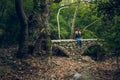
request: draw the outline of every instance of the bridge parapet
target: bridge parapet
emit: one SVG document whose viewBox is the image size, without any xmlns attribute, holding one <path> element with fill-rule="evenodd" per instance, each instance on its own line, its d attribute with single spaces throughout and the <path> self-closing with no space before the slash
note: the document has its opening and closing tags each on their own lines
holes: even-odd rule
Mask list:
<svg viewBox="0 0 120 80">
<path fill-rule="evenodd" d="M 82 43 L 82 47 L 81 48 L 77 46 L 77 41 L 74 39 L 66 39 L 62 40 L 52 40 L 52 45 L 54 49 L 56 47 L 61 50 L 65 53 L 67 54 L 65 55 L 68 55 L 70 57 L 75 58 L 75 59 L 80 57 L 81 55 L 82 54 L 83 54 L 86 49 L 90 46 L 94 44 L 97 44 L 98 40 L 96 39 L 81 39 Z M 59 53 L 58 51 L 57 53 Z"/>
</svg>

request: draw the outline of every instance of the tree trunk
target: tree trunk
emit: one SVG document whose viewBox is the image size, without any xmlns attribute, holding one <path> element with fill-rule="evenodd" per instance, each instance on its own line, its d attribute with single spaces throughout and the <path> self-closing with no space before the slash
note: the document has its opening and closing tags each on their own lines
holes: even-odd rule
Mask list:
<svg viewBox="0 0 120 80">
<path fill-rule="evenodd" d="M 49 19 L 49 0 L 34 0 L 34 6 L 32 14 L 32 19 L 31 21 L 35 24 L 32 26 L 35 26 L 33 27 L 37 29 L 33 30 L 33 32 L 37 34 L 36 39 L 34 45 L 34 49 L 33 51 L 34 55 L 39 55 L 37 54 L 44 56 L 42 55 L 50 56 L 52 52 L 50 51 L 52 51 L 51 48 L 51 41 L 50 36 L 51 32 L 50 34 Z"/>
<path fill-rule="evenodd" d="M 27 55 L 28 49 L 28 39 L 27 41 L 28 37 L 28 29 L 27 18 L 24 12 L 23 5 L 23 0 L 15 0 L 15 4 L 16 12 L 20 21 L 20 28 L 19 41 L 19 47 L 17 55 L 18 58 L 21 58 L 25 56 L 26 53 Z"/>
<path fill-rule="evenodd" d="M 74 37 L 74 32 L 75 22 L 78 10 L 78 9 L 80 5 L 80 0 L 78 0 L 78 3 L 75 10 L 72 22 L 71 31 L 71 33 L 70 38 L 73 39 Z"/>
<path fill-rule="evenodd" d="M 33 40 L 32 44 L 34 47 L 33 52 L 35 55 L 39 53 L 41 55 L 46 55 L 48 59 L 49 57 L 50 59 L 51 53 L 52 55 L 51 42 L 50 36 L 51 32 L 50 34 L 49 19 L 49 0 L 33 0 L 34 4 L 33 10 L 28 19 L 29 19 L 28 22 L 26 16 L 23 9 L 23 5 L 22 2 L 23 4 L 22 0 L 15 0 L 16 11 L 18 16 L 20 20 L 21 27 L 20 32 L 21 32 L 19 38 L 20 36 L 19 43 L 19 48 L 17 56 L 19 57 L 23 57 L 25 53 L 29 52 L 28 51 L 28 25 L 30 29 L 31 28 L 34 30 L 32 30 L 34 35 L 36 35 L 34 39 Z"/>
</svg>

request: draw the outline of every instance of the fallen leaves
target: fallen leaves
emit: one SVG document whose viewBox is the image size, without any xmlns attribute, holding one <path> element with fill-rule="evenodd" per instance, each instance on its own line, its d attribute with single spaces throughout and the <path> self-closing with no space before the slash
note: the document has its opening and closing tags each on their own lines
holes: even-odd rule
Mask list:
<svg viewBox="0 0 120 80">
<path fill-rule="evenodd" d="M 53 56 L 51 66 L 50 66 L 46 64 L 46 60 L 42 59 L 38 57 L 31 57 L 24 60 L 17 60 L 10 58 L 11 62 L 9 60 L 9 63 L 13 63 L 14 64 L 6 64 L 4 61 L 4 65 L 1 59 L 0 64 L 0 74 L 1 80 L 33 80 L 71 80 L 76 73 L 77 71 L 84 79 L 85 80 L 109 80 L 113 79 L 115 71 L 115 68 L 112 67 L 113 65 L 107 61 L 105 61 L 97 62 L 91 59 L 90 57 L 86 56 L 81 56 L 81 60 L 80 61 L 74 60 L 70 58 L 65 57 L 61 57 Z M 6 53 L 12 51 L 9 51 L 5 50 Z"/>
</svg>

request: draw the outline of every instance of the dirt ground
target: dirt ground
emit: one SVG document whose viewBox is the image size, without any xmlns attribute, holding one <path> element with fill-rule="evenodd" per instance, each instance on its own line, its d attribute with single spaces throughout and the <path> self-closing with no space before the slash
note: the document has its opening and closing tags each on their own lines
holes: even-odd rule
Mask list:
<svg viewBox="0 0 120 80">
<path fill-rule="evenodd" d="M 38 57 L 28 57 L 27 59 L 23 59 L 21 60 L 13 58 L 11 55 L 0 55 L 0 80 L 120 80 L 120 71 L 117 70 L 115 61 L 112 59 L 108 59 L 104 61 L 95 61 L 90 58 L 91 57 L 86 56 L 82 56 L 78 62 L 78 60 L 74 60 L 70 58 L 66 57 L 52 56 L 52 58 L 48 65 L 46 59 Z M 75 79 L 75 75 L 81 76 L 80 77 L 80 79 Z M 4 51 L 4 53 L 8 53 L 11 51 Z M 3 52 L 2 50 L 1 53 Z"/>
</svg>

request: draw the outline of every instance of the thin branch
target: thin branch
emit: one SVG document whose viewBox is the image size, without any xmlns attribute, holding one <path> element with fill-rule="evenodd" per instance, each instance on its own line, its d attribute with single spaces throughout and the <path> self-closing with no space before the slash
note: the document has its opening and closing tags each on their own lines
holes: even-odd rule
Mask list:
<svg viewBox="0 0 120 80">
<path fill-rule="evenodd" d="M 88 25 L 84 27 L 83 32 L 85 30 L 92 25 L 98 21 L 100 21 L 98 20 L 100 19 L 96 20 Z"/>
</svg>

